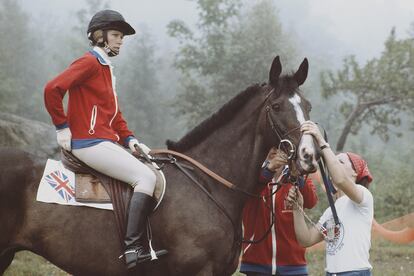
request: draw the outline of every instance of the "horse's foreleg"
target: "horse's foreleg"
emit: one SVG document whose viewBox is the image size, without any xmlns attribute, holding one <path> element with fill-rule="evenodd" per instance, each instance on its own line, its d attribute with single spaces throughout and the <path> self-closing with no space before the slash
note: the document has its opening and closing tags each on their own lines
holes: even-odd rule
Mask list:
<svg viewBox="0 0 414 276">
<path fill-rule="evenodd" d="M 0 275 L 3 275 L 5 271 L 9 266 L 13 260 L 14 258 L 15 252 L 13 251 L 9 251 L 7 252 L 6 252 L 0 256 Z"/>
</svg>

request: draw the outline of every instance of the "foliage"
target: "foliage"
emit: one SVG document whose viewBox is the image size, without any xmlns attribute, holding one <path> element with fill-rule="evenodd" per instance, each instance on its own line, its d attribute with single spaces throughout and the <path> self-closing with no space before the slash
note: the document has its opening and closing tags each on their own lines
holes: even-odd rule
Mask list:
<svg viewBox="0 0 414 276">
<path fill-rule="evenodd" d="M 414 172 L 412 169 L 412 157 L 414 153 L 414 148 L 412 145 L 404 147 L 405 152 L 377 151 L 366 156 L 370 159 L 374 161 L 369 164 L 371 170 L 374 174 L 374 180 L 371 185 L 370 189 L 373 194 L 375 199 L 374 206 L 375 210 L 374 214 L 378 221 L 382 222 L 414 212 L 414 202 L 412 199 L 414 195 L 414 190 L 412 186 L 412 179 L 414 179 Z"/>
<path fill-rule="evenodd" d="M 135 131 L 137 138 L 144 143 L 154 145 L 161 145 L 165 139 L 167 124 L 166 117 L 167 113 L 163 104 L 163 96 L 158 79 L 158 69 L 160 64 L 155 55 L 156 46 L 149 32 L 140 27 L 140 35 L 131 42 L 130 51 L 124 55 L 121 61 L 122 65 L 119 69 L 118 79 L 120 79 L 118 87 L 120 104 L 125 117 L 129 123 L 128 125 L 130 129 Z"/>
<path fill-rule="evenodd" d="M 332 71 L 323 72 L 321 76 L 322 92 L 324 97 L 328 98 L 340 94 L 344 95 L 343 100 L 339 110 L 346 120 L 346 121 L 337 145 L 337 150 L 341 151 L 345 145 L 346 139 L 349 134 L 357 134 L 363 125 L 369 125 L 372 136 L 375 134 L 385 141 L 389 140 L 389 136 L 393 131 L 391 126 L 399 126 L 401 123 L 401 114 L 405 112 L 412 112 L 414 104 L 414 90 L 411 88 L 414 87 L 414 41 L 412 38 L 397 40 L 394 29 L 385 43 L 385 49 L 379 58 L 374 58 L 367 62 L 365 66 L 361 67 L 356 60 L 354 56 L 347 57 L 344 61 L 342 69 L 338 70 L 335 75 Z M 394 134 L 401 135 L 399 132 Z"/>
<path fill-rule="evenodd" d="M 87 49 L 86 28 L 89 18 L 89 13 L 93 14 L 93 9 L 99 9 L 107 6 L 96 0 L 87 0 L 88 9 L 78 11 L 79 26 L 76 22 L 71 22 L 68 26 L 60 27 L 56 30 L 49 26 L 41 27 L 24 11 L 16 0 L 6 0 L 0 2 L 0 28 L 3 38 L 0 42 L 0 52 L 5 53 L 0 56 L 0 106 L 3 112 L 8 112 L 33 119 L 50 122 L 43 106 L 43 89 L 47 81 L 68 65 L 73 59 L 81 54 Z M 73 27 L 74 25 L 83 27 Z"/>
<path fill-rule="evenodd" d="M 37 30 L 30 26 L 30 17 L 21 8 L 16 1 L 10 0 L 5 0 L 0 2 L 0 32 L 2 36 L 0 43 L 0 80 L 0 107 L 2 111 L 16 114 L 21 113 L 25 114 L 29 117 L 38 118 L 36 112 L 33 112 L 33 102 L 37 102 L 39 98 L 37 93 L 44 67 L 35 65 L 33 61 L 41 60 L 41 52 L 42 46 L 41 42 L 36 35 Z"/>
<path fill-rule="evenodd" d="M 278 54 L 289 61 L 293 51 L 282 31 L 273 3 L 267 0 L 259 1 L 251 7 L 243 7 L 241 1 L 233 0 L 196 0 L 199 13 L 199 19 L 196 31 L 192 31 L 183 21 L 175 20 L 168 25 L 169 34 L 180 42 L 179 52 L 176 56 L 175 65 L 182 75 L 182 88 L 176 100 L 177 113 L 185 117 L 189 126 L 193 126 L 230 98 L 243 89 L 254 82 L 267 80 L 270 61 Z"/>
<path fill-rule="evenodd" d="M 55 72 L 60 72 L 65 68 L 76 58 L 82 55 L 90 49 L 89 41 L 87 38 L 87 28 L 90 20 L 95 13 L 101 10 L 110 8 L 108 1 L 94 0 L 84 0 L 85 4 L 83 8 L 75 12 L 73 16 L 75 20 L 63 28 L 64 28 L 63 32 L 60 27 L 58 32 L 53 34 L 57 41 L 57 44 L 52 44 L 53 48 L 49 50 L 58 57 L 54 60 L 54 68 Z M 68 53 L 64 55 L 61 55 L 62 52 Z"/>
</svg>

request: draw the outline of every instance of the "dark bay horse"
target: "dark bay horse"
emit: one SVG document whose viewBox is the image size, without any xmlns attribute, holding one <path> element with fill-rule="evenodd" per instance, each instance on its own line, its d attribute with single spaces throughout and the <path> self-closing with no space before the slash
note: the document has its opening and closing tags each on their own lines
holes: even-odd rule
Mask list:
<svg viewBox="0 0 414 276">
<path fill-rule="evenodd" d="M 42 256 L 60 268 L 74 275 L 126 275 L 123 261 L 117 258 L 122 250 L 118 239 L 114 216 L 111 211 L 90 208 L 41 203 L 35 200 L 39 181 L 42 176 L 44 162 L 29 154 L 15 149 L 2 149 L 0 155 L 0 274 L 8 267 L 17 251 L 28 250 Z M 316 152 L 311 138 L 302 136 L 298 127 L 305 120 L 309 119 L 310 104 L 302 95 L 298 88 L 307 79 L 308 63 L 306 58 L 294 74 L 280 76 L 282 68 L 278 56 L 272 63 L 268 84 L 251 86 L 228 102 L 218 111 L 177 142 L 167 142 L 169 148 L 186 154 L 228 180 L 240 189 L 252 193 L 258 192 L 257 180 L 261 165 L 270 147 L 279 145 L 281 139 L 288 139 L 295 145 L 296 163 L 302 172 L 314 171 Z M 136 275 L 230 275 L 236 270 L 241 247 L 241 228 L 242 208 L 248 196 L 244 193 L 230 189 L 218 183 L 196 169 L 192 173 L 221 205 L 224 211 L 181 172 L 172 165 L 167 164 L 164 169 L 168 184 L 163 202 L 151 217 L 155 248 L 166 248 L 170 252 L 164 259 L 142 268 Z"/>
</svg>

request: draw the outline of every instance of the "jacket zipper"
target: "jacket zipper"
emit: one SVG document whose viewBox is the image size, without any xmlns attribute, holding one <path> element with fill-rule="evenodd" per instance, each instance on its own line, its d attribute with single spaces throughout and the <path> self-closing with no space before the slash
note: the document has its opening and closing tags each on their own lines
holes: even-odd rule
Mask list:
<svg viewBox="0 0 414 276">
<path fill-rule="evenodd" d="M 115 118 L 117 114 L 118 109 L 117 98 L 115 88 L 115 83 L 114 83 L 116 80 L 115 76 L 113 76 L 113 72 L 111 64 L 110 67 L 111 81 L 113 93 L 115 104 L 115 111 L 114 115 L 110 121 L 109 124 L 110 128 L 112 124 L 112 123 Z"/>
<path fill-rule="evenodd" d="M 275 218 L 272 228 L 271 229 L 272 240 L 271 238 L 272 246 L 272 275 L 275 274 L 276 274 L 277 266 L 276 262 L 277 246 L 276 226 L 276 224 L 277 222 Z M 274 185 L 272 189 L 272 201 L 271 207 L 272 205 L 273 212 L 275 212 L 276 198 L 277 185 Z M 272 212 L 271 211 L 270 216 L 272 216 Z M 272 222 L 272 217 L 271 220 Z"/>
<path fill-rule="evenodd" d="M 95 128 L 97 116 L 97 105 L 94 105 L 92 109 L 90 123 L 90 128 L 88 132 L 91 136 L 92 135 L 95 133 L 94 127 Z"/>
<path fill-rule="evenodd" d="M 115 85 L 116 80 L 115 76 L 113 74 L 112 65 L 109 65 L 111 77 L 111 81 L 113 93 L 115 104 L 115 112 L 113 117 L 112 118 L 109 123 L 109 127 L 111 127 L 112 123 L 116 116 L 118 111 L 118 107 L 116 91 L 115 89 L 116 83 Z M 115 135 L 118 142 L 120 139 L 120 138 L 116 133 Z"/>
</svg>

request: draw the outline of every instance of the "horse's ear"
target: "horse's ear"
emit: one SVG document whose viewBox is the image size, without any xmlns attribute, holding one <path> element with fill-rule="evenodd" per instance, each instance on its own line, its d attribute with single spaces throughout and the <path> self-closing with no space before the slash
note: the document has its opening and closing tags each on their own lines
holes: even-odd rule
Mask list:
<svg viewBox="0 0 414 276">
<path fill-rule="evenodd" d="M 269 83 L 272 87 L 276 87 L 282 70 L 282 66 L 281 65 L 279 56 L 276 56 L 273 61 L 271 67 L 269 74 Z"/>
<path fill-rule="evenodd" d="M 307 58 L 305 58 L 301 64 L 299 68 L 295 74 L 294 73 L 294 78 L 297 82 L 298 86 L 302 85 L 305 81 L 307 77 L 308 73 L 308 70 L 309 66 Z"/>
</svg>

